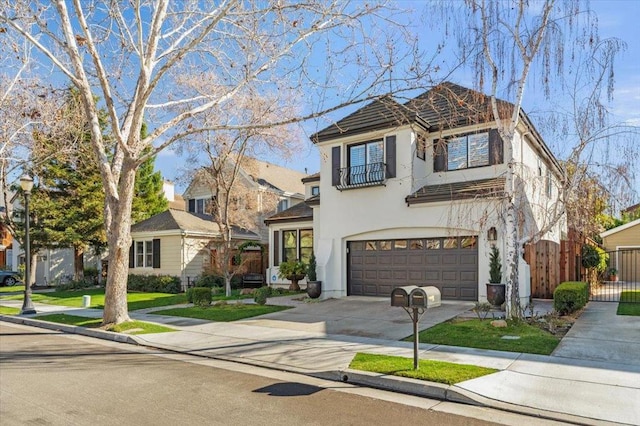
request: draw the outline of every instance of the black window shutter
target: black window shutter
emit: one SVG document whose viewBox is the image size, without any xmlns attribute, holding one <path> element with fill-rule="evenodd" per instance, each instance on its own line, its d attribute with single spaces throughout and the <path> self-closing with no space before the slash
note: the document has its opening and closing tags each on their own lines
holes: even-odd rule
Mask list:
<svg viewBox="0 0 640 426">
<path fill-rule="evenodd" d="M 160 239 L 153 239 L 153 261 L 152 259 L 153 264 L 153 268 L 157 268 L 156 269 L 161 267 L 160 262 L 160 248 L 161 250 L 160 243 Z"/>
<path fill-rule="evenodd" d="M 279 241 L 280 236 L 278 235 L 280 235 L 279 231 L 274 231 L 273 236 L 273 250 L 274 262 L 274 266 L 278 266 L 280 262 L 280 239 Z"/>
<path fill-rule="evenodd" d="M 489 132 L 489 161 L 491 165 L 499 164 L 503 164 L 503 142 L 497 129 L 491 129 Z"/>
<path fill-rule="evenodd" d="M 191 212 L 195 212 L 195 199 L 189 199 L 188 202 L 188 211 Z"/>
<path fill-rule="evenodd" d="M 129 268 L 134 268 L 135 266 L 135 255 L 134 251 L 135 241 L 132 240 L 132 243 L 130 247 L 129 254 Z"/>
<path fill-rule="evenodd" d="M 386 178 L 394 178 L 396 175 L 396 135 L 386 137 Z"/>
<path fill-rule="evenodd" d="M 341 147 L 337 146 L 332 148 L 332 186 L 336 186 L 340 184 L 340 163 L 341 165 L 340 153 Z"/>
<path fill-rule="evenodd" d="M 434 172 L 439 172 L 446 171 L 447 157 L 447 147 L 446 140 L 442 139 L 435 139 L 433 143 L 434 157 Z"/>
</svg>

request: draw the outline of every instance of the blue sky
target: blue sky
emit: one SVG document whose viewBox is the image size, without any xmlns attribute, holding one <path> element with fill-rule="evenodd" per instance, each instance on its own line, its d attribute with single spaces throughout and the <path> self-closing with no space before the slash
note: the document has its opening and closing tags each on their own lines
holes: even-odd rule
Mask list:
<svg viewBox="0 0 640 426">
<path fill-rule="evenodd" d="M 596 13 L 598 17 L 600 35 L 602 38 L 617 37 L 625 41 L 628 49 L 621 54 L 616 62 L 614 99 L 608 106 L 616 121 L 625 122 L 640 126 L 640 24 L 640 0 L 591 0 L 591 7 Z M 265 158 L 270 162 L 301 171 L 313 173 L 320 169 L 320 159 L 316 148 L 306 139 L 302 150 L 285 162 L 277 158 Z M 157 157 L 156 168 L 162 171 L 165 178 L 176 181 L 178 193 L 186 186 L 180 180 L 185 168 L 193 165 L 185 165 L 183 160 L 170 150 L 166 150 Z M 525 95 L 523 108 L 528 112 L 549 108 L 549 102 L 531 92 Z M 321 120 L 302 124 L 303 134 L 308 135 L 325 126 L 327 121 Z M 471 86 L 472 82 L 468 78 L 468 70 L 460 70 L 452 75 L 451 80 L 462 85 Z M 331 118 L 337 120 L 351 112 L 353 108 L 343 110 L 333 114 Z M 640 187 L 640 172 L 636 172 L 636 202 L 640 201 L 639 197 Z M 443 54 L 443 60 L 451 59 L 446 50 Z M 421 3 L 411 3 L 414 7 L 421 8 Z M 546 141 L 554 150 L 553 141 Z"/>
</svg>

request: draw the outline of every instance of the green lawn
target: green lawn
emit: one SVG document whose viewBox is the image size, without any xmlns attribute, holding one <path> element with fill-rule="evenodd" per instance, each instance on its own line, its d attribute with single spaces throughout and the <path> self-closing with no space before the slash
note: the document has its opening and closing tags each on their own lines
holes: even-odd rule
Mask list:
<svg viewBox="0 0 640 426">
<path fill-rule="evenodd" d="M 7 293 L 24 292 L 25 287 L 23 286 L 25 285 L 18 285 L 14 286 L 0 286 L 0 293 Z"/>
<path fill-rule="evenodd" d="M 21 310 L 21 309 L 10 307 L 0 306 L 0 314 L 5 315 L 16 315 L 20 314 Z"/>
<path fill-rule="evenodd" d="M 284 310 L 290 308 L 284 306 L 232 304 L 226 305 L 214 305 L 207 307 L 199 307 L 177 308 L 151 312 L 151 314 L 175 316 L 200 319 L 219 322 L 229 322 Z"/>
<path fill-rule="evenodd" d="M 457 320 L 453 319 L 420 332 L 420 343 L 427 343 L 505 351 L 549 355 L 560 342 L 559 338 L 535 326 L 522 322 L 509 321 L 507 328 L 499 328 L 491 326 L 489 320 L 482 321 L 477 319 L 465 320 Z M 517 340 L 502 339 L 503 336 L 520 336 Z M 413 336 L 409 336 L 403 340 L 413 341 Z"/>
<path fill-rule="evenodd" d="M 635 291 L 623 291 L 621 294 L 620 302 L 618 306 L 617 313 L 619 315 L 640 316 L 640 289 Z"/>
<path fill-rule="evenodd" d="M 104 308 L 104 289 L 100 288 L 94 288 L 92 289 L 66 291 L 60 291 L 45 293 L 32 293 L 32 299 L 34 302 L 75 307 L 82 307 L 83 299 L 84 295 L 91 295 L 91 308 Z M 159 307 L 177 304 L 183 304 L 187 302 L 185 294 L 151 293 L 128 293 L 127 297 L 128 303 L 128 307 L 130 311 L 153 307 Z M 22 299 L 23 295 L 8 296 L 2 298 L 6 300 L 15 300 Z"/>
<path fill-rule="evenodd" d="M 38 315 L 36 318 L 40 320 L 51 322 L 90 328 L 96 328 L 101 327 L 102 319 L 90 318 L 80 316 L 64 314 L 51 314 L 47 315 Z M 107 330 L 117 332 L 123 332 L 129 330 L 136 330 L 127 334 L 142 334 L 159 333 L 177 331 L 174 329 L 156 324 L 148 323 L 140 321 L 130 321 L 109 327 Z"/>
<path fill-rule="evenodd" d="M 471 365 L 427 360 L 419 360 L 418 370 L 413 370 L 413 359 L 395 356 L 380 355 L 357 353 L 350 365 L 351 370 L 352 369 L 412 378 L 447 384 L 453 384 L 472 379 L 497 372 L 498 370 Z"/>
</svg>

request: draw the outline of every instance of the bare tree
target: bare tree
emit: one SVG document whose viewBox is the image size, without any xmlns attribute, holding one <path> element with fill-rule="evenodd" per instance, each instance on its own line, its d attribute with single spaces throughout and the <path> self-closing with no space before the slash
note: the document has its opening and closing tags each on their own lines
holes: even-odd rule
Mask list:
<svg viewBox="0 0 640 426">
<path fill-rule="evenodd" d="M 476 87 L 489 95 L 491 120 L 495 120 L 500 135 L 507 146 L 513 146 L 517 129 L 527 117 L 521 110 L 526 91 L 536 81 L 547 98 L 559 96 L 558 90 L 574 94 L 574 105 L 569 114 L 572 121 L 569 126 L 576 135 L 566 156 L 569 162 L 577 163 L 596 142 L 608 143 L 603 131 L 605 112 L 601 101 L 603 91 L 611 97 L 613 90 L 613 58 L 625 46 L 618 40 L 600 40 L 597 31 L 597 21 L 589 10 L 584 10 L 584 4 L 577 0 L 544 0 L 533 4 L 525 0 L 503 1 L 499 0 L 467 0 L 459 7 L 451 7 L 451 3 L 439 4 L 436 10 L 457 41 L 459 54 L 472 69 Z M 562 195 L 559 202 L 548 204 L 542 198 L 525 201 L 539 203 L 540 211 L 547 212 L 536 229 L 522 228 L 525 197 L 521 188 L 524 182 L 534 185 L 536 193 L 542 192 L 547 183 L 531 175 L 529 170 L 514 157 L 512 150 L 505 150 L 507 166 L 503 218 L 507 236 L 506 245 L 507 316 L 518 316 L 521 312 L 519 289 L 519 261 L 522 257 L 524 244 L 540 239 L 563 219 L 566 211 L 566 197 L 571 194 L 570 188 L 576 186 L 585 176 L 576 172 L 570 180 L 563 176 L 556 184 Z M 565 73 L 574 75 L 581 65 L 582 78 L 580 87 L 573 91 L 566 90 Z M 586 63 L 588 57 L 594 60 Z"/>
<path fill-rule="evenodd" d="M 136 167 L 149 157 L 177 141 L 203 131 L 240 130 L 259 127 L 269 128 L 310 118 L 351 103 L 375 97 L 390 80 L 389 66 L 402 63 L 416 51 L 411 44 L 388 44 L 388 55 L 381 55 L 373 37 L 384 37 L 388 32 L 377 23 L 401 31 L 402 26 L 394 24 L 392 14 L 381 16 L 385 9 L 378 4 L 317 0 L 302 2 L 225 0 L 217 2 L 159 0 L 130 2 L 1 0 L 0 21 L 6 30 L 2 37 L 14 43 L 30 42 L 39 53 L 38 58 L 71 82 L 80 92 L 87 120 L 91 123 L 92 145 L 99 164 L 105 192 L 105 227 L 108 231 L 109 263 L 103 323 L 120 323 L 129 319 L 126 297 L 131 208 Z M 265 93 L 285 93 L 301 105 L 315 105 L 294 115 L 283 115 L 274 121 L 248 124 L 230 114 L 205 128 L 194 125 L 205 111 L 215 110 L 221 119 L 228 103 L 237 97 Z M 106 109 L 114 148 L 108 150 L 98 120 L 99 108 Z M 400 73 L 405 87 L 420 79 L 427 69 L 407 64 L 408 73 Z M 200 92 L 186 81 L 208 78 L 218 89 L 211 92 Z M 149 135 L 142 139 L 139 133 L 144 120 L 149 124 Z M 325 101 L 326 94 L 338 94 L 338 101 Z M 96 105 L 93 98 L 98 95 L 104 105 Z"/>
</svg>

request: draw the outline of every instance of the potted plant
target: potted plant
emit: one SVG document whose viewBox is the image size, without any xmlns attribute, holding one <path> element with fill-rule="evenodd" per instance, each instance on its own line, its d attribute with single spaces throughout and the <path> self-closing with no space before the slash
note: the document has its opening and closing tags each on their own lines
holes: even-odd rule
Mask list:
<svg viewBox="0 0 640 426">
<path fill-rule="evenodd" d="M 486 284 L 487 292 L 487 298 L 488 302 L 495 307 L 500 307 L 505 301 L 505 285 L 502 281 L 502 268 L 499 251 L 494 245 L 491 250 L 489 266 L 490 268 L 489 272 L 490 276 L 489 283 Z"/>
<path fill-rule="evenodd" d="M 608 270 L 609 281 L 616 282 L 618 281 L 618 272 L 616 268 L 612 267 L 611 266 Z"/>
<path fill-rule="evenodd" d="M 317 281 L 317 277 L 316 268 L 317 267 L 315 254 L 313 252 L 310 257 L 308 266 L 307 271 L 307 294 L 310 298 L 314 299 L 319 297 L 321 293 L 321 281 Z"/>
<path fill-rule="evenodd" d="M 300 287 L 297 281 L 304 279 L 306 275 L 307 271 L 307 267 L 305 263 L 297 259 L 296 260 L 288 261 L 281 262 L 279 266 L 279 277 L 291 281 L 291 285 L 289 286 L 289 290 L 294 291 L 299 291 Z"/>
</svg>

